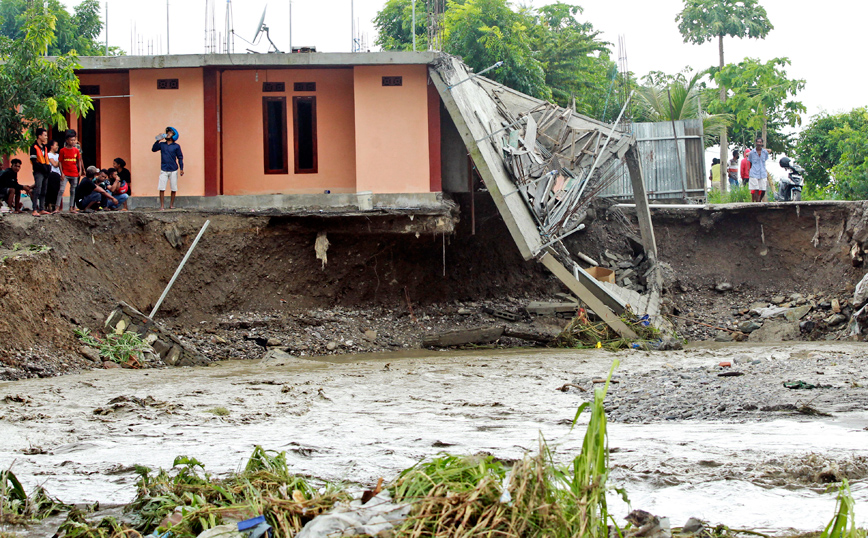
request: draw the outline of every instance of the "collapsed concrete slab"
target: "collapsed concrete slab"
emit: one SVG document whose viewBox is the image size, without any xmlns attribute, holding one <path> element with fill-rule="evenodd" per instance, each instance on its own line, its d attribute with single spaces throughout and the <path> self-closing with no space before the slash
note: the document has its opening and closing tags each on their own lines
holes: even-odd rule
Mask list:
<svg viewBox="0 0 868 538">
<path fill-rule="evenodd" d="M 622 159 L 626 161 L 633 185 L 643 245 L 653 268 L 649 280 L 649 299 L 629 304 L 636 314 L 648 314 L 656 321 L 659 317 L 659 299 L 662 283 L 657 266 L 657 252 L 635 139 L 628 133 L 618 131 L 615 126 L 602 123 L 521 93 L 474 74 L 457 58 L 444 55 L 430 70 L 430 76 L 474 163 L 523 257 L 537 260 L 544 265 L 596 314 L 622 336 L 636 338 L 635 334 L 620 318 L 629 305 L 619 288 L 606 288 L 573 260 L 561 242 L 568 235 L 582 229 L 582 210 L 610 179 L 610 172 Z"/>
</svg>

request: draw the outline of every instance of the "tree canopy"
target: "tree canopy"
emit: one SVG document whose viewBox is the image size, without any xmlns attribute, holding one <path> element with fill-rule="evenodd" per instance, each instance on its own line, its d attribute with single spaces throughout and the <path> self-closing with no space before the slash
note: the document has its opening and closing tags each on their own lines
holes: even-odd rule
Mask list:
<svg viewBox="0 0 868 538">
<path fill-rule="evenodd" d="M 49 56 L 58 56 L 72 52 L 80 56 L 105 55 L 105 47 L 97 40 L 104 26 L 100 16 L 100 0 L 82 0 L 71 14 L 60 0 L 36 0 L 35 4 L 42 4 L 55 18 L 54 32 L 48 45 L 47 52 Z M 35 2 L 32 0 L 0 0 L 0 35 L 13 39 L 22 39 L 27 31 L 27 10 L 29 5 Z M 109 55 L 124 54 L 118 47 L 109 47 Z"/>
<path fill-rule="evenodd" d="M 45 54 L 54 38 L 56 14 L 41 2 L 35 0 L 26 10 L 21 36 L 15 39 L 0 34 L 0 154 L 9 155 L 32 144 L 32 129 L 38 127 L 56 126 L 62 129 L 67 127 L 65 113 L 72 112 L 81 115 L 92 109 L 92 99 L 79 93 L 79 82 L 74 70 L 78 66 L 76 56 L 71 53 L 59 55 L 54 59 L 45 58 Z"/>
<path fill-rule="evenodd" d="M 577 17 L 583 12 L 579 6 L 560 2 L 535 9 L 523 7 L 515 9 L 507 0 L 457 0 L 448 2 L 443 21 L 445 51 L 460 56 L 474 70 L 479 71 L 503 60 L 504 65 L 487 73 L 488 77 L 513 88 L 539 98 L 553 100 L 563 106 L 569 105 L 575 96 L 577 112 L 610 121 L 618 114 L 617 97 L 610 90 L 618 70 L 610 58 L 610 44 L 600 39 L 599 34 L 590 23 L 580 22 Z M 388 0 L 374 20 L 378 33 L 376 44 L 386 50 L 412 50 L 411 0 Z M 421 2 L 417 2 L 416 38 L 418 51 L 427 48 L 427 14 Z"/>
<path fill-rule="evenodd" d="M 814 117 L 805 129 L 800 133 L 795 153 L 798 161 L 805 169 L 806 183 L 819 188 L 826 188 L 833 194 L 843 198 L 863 199 L 868 198 L 868 165 L 866 161 L 868 150 L 868 109 L 861 107 L 845 113 L 833 114 L 822 113 Z"/>
<path fill-rule="evenodd" d="M 713 102 L 709 103 L 709 108 L 717 112 L 731 114 L 735 119 L 732 128 L 732 139 L 752 143 L 759 132 L 766 142 L 766 148 L 773 152 L 782 152 L 792 150 L 793 142 L 792 137 L 784 132 L 786 127 L 795 127 L 801 125 L 801 116 L 807 109 L 800 101 L 795 100 L 795 95 L 805 87 L 805 79 L 789 79 L 785 69 L 790 63 L 789 58 L 775 58 L 766 62 L 750 58 L 746 58 L 737 64 L 727 64 L 722 70 L 712 69 L 715 81 L 721 86 L 728 89 L 729 97 L 725 103 Z"/>
</svg>

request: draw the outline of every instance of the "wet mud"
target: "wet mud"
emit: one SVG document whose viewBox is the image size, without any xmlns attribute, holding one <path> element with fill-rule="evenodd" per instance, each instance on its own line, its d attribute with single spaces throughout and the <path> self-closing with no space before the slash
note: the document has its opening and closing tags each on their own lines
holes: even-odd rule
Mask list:
<svg viewBox="0 0 868 538">
<path fill-rule="evenodd" d="M 825 491 L 831 479 L 846 476 L 852 483 L 860 525 L 868 524 L 868 487 L 865 480 L 868 451 L 868 416 L 861 393 L 868 350 L 862 343 L 792 343 L 761 346 L 720 346 L 661 353 L 545 350 L 491 350 L 475 352 L 407 352 L 293 360 L 281 366 L 263 366 L 257 361 L 220 362 L 208 367 L 146 370 L 94 370 L 60 377 L 0 383 L 0 467 L 12 467 L 29 489 L 38 483 L 66 502 L 124 503 L 134 495 L 134 464 L 168 468 L 176 455 L 194 456 L 216 475 L 236 469 L 256 445 L 286 451 L 294 472 L 326 480 L 372 485 L 380 477 L 390 479 L 419 460 L 444 451 L 457 454 L 489 453 L 508 461 L 538 448 L 541 437 L 556 450 L 558 460 L 569 461 L 580 449 L 584 427 L 570 428 L 577 406 L 589 398 L 595 379 L 606 376 L 614 358 L 622 362 L 615 374 L 625 382 L 612 385 L 609 400 L 624 396 L 628 378 L 654 380 L 657 371 L 692 374 L 699 369 L 714 371 L 720 362 L 748 354 L 785 371 L 805 362 L 809 353 L 824 353 L 850 362 L 835 382 L 838 399 L 864 403 L 831 410 L 831 416 L 770 413 L 700 420 L 674 419 L 648 412 L 647 420 L 629 423 L 615 419 L 610 425 L 614 485 L 626 488 L 633 507 L 670 517 L 675 526 L 694 516 L 736 527 L 782 532 L 788 529 L 818 530 L 833 516 L 834 493 Z M 709 389 L 681 399 L 683 409 L 704 405 L 719 391 Z M 562 392 L 557 389 L 573 380 L 588 380 L 586 391 Z M 613 494 L 609 497 L 615 514 L 625 516 L 629 509 Z M 621 406 L 640 409 L 660 396 L 650 395 Z M 737 379 L 764 387 L 768 378 L 744 375 Z"/>
</svg>

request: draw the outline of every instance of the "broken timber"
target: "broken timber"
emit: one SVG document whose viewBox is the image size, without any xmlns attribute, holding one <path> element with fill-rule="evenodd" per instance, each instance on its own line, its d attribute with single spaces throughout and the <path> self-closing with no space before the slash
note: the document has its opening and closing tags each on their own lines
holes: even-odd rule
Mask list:
<svg viewBox="0 0 868 538">
<path fill-rule="evenodd" d="M 495 342 L 503 336 L 515 338 L 545 344 L 549 344 L 555 339 L 551 336 L 533 332 L 509 328 L 501 327 L 483 327 L 471 329 L 455 330 L 432 333 L 422 336 L 422 347 L 449 347 L 473 344 L 486 344 Z"/>
<path fill-rule="evenodd" d="M 653 265 L 657 260 L 657 252 L 634 137 L 615 131 L 614 127 L 582 116 L 512 90 L 487 79 L 475 76 L 456 58 L 444 55 L 429 72 L 431 78 L 497 208 L 522 256 L 527 260 L 535 258 L 560 279 L 573 293 L 621 336 L 634 339 L 636 335 L 620 318 L 627 306 L 615 289 L 608 289 L 573 262 L 570 271 L 556 256 L 561 239 L 581 226 L 576 217 L 578 210 L 605 185 L 605 173 L 619 160 L 626 158 L 633 183 L 642 240 Z M 652 294 L 659 294 L 659 277 L 656 265 L 652 267 Z M 521 124 L 526 125 L 523 136 L 514 128 Z M 549 147 L 540 144 L 541 139 L 547 140 Z"/>
</svg>

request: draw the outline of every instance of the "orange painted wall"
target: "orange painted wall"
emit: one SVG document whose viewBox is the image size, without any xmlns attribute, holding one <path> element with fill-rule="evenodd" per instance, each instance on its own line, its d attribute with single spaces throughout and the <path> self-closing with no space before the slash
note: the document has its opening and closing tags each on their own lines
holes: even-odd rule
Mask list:
<svg viewBox="0 0 868 538">
<path fill-rule="evenodd" d="M 216 136 L 218 133 L 204 133 L 203 77 L 201 68 L 184 69 L 163 69 L 133 70 L 129 72 L 130 115 L 131 172 L 133 176 L 134 194 L 138 196 L 154 196 L 158 194 L 157 186 L 160 169 L 160 153 L 152 153 L 151 148 L 157 135 L 165 130 L 166 126 L 175 127 L 179 132 L 179 141 L 184 155 L 185 175 L 179 178 L 179 196 L 204 196 L 204 147 L 203 136 Z M 179 90 L 157 90 L 157 79 L 179 78 Z"/>
<path fill-rule="evenodd" d="M 298 193 L 321 193 L 325 190 L 336 192 L 355 192 L 356 145 L 354 127 L 353 69 L 334 69 L 228 70 L 222 73 L 223 103 L 223 195 Z M 264 174 L 263 97 L 282 97 L 287 101 L 288 174 Z M 318 172 L 314 174 L 295 174 L 292 100 L 293 96 L 315 96 L 318 152 Z M 285 82 L 287 92 L 262 92 L 262 83 L 266 80 L 270 82 Z M 293 82 L 316 82 L 316 92 L 293 92 Z"/>
<path fill-rule="evenodd" d="M 100 168 L 110 168 L 114 158 L 120 157 L 126 160 L 128 167 L 131 171 L 135 169 L 135 162 L 130 154 L 130 103 L 129 98 L 104 98 L 98 100 L 100 108 L 100 147 L 101 163 L 85 163 L 85 167 L 94 164 Z M 129 79 L 127 73 L 110 73 L 108 74 L 83 74 L 79 76 L 81 85 L 98 85 L 100 89 L 100 96 L 108 96 L 129 95 Z M 77 119 L 73 116 L 70 123 L 71 128 L 77 129 Z"/>
<path fill-rule="evenodd" d="M 358 191 L 372 191 L 376 193 L 421 193 L 430 191 L 430 180 L 428 134 L 428 119 L 427 66 L 356 66 L 354 70 L 355 87 L 356 181 Z M 382 76 L 403 76 L 402 86 L 382 87 Z"/>
</svg>

